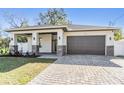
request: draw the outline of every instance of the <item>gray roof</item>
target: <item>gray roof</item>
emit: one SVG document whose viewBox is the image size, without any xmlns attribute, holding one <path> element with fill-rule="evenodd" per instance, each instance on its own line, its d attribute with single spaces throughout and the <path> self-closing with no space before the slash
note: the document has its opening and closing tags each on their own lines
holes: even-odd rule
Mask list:
<svg viewBox="0 0 124 93">
<path fill-rule="evenodd" d="M 32 30 L 45 29 L 60 29 L 58 28 L 65 29 L 67 31 L 80 31 L 78 30 L 82 31 L 80 30 L 84 31 L 85 29 L 85 31 L 90 30 L 116 30 L 120 28 L 115 27 L 103 26 L 99 26 L 85 25 L 77 25 L 73 24 L 71 25 L 47 25 L 33 26 L 24 27 L 16 28 L 12 28 L 8 30 L 5 30 L 8 32 L 22 30 L 22 31 L 27 30 Z"/>
<path fill-rule="evenodd" d="M 105 26 L 100 26 L 86 25 L 68 25 L 69 30 L 98 30 L 107 29 L 105 30 L 110 29 L 119 29 L 117 27 L 113 27 Z"/>
</svg>

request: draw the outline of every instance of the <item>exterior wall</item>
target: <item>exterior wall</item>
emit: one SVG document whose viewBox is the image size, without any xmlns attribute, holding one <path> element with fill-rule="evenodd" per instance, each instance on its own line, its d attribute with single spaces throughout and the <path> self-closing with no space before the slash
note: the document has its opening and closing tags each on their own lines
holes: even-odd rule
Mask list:
<svg viewBox="0 0 124 93">
<path fill-rule="evenodd" d="M 18 45 L 9 45 L 9 53 L 10 51 L 13 55 L 15 51 L 16 53 L 18 50 Z"/>
<path fill-rule="evenodd" d="M 57 54 L 58 56 L 62 56 L 66 54 L 67 54 L 66 47 L 67 46 L 62 45 L 58 45 L 57 48 Z"/>
<path fill-rule="evenodd" d="M 57 34 L 57 45 L 62 46 L 64 45 L 64 33 L 66 33 L 62 30 L 60 31 L 58 31 Z"/>
<path fill-rule="evenodd" d="M 114 51 L 111 47 L 111 49 L 106 47 L 111 46 L 113 46 L 114 49 L 114 40 L 113 35 L 114 37 L 114 32 L 110 31 L 90 31 L 88 32 L 89 31 L 84 32 L 65 32 L 64 35 L 64 42 L 63 42 L 66 47 L 67 45 L 67 36 L 98 36 L 96 35 L 100 36 L 98 35 L 104 35 L 105 37 L 105 55 L 109 55 L 107 54 L 108 52 L 106 51 L 112 51 L 111 53 L 115 53 L 113 52 Z M 110 54 L 113 55 L 115 54 Z"/>
<path fill-rule="evenodd" d="M 12 33 L 11 32 L 10 39 L 11 39 L 10 46 L 17 45 L 17 35 Z"/>
<path fill-rule="evenodd" d="M 47 52 L 45 53 L 51 52 L 52 48 L 51 50 L 52 45 L 51 47 L 52 41 L 52 35 L 50 34 L 43 34 L 38 37 L 41 38 L 42 38 L 41 43 L 41 47 L 42 45 L 41 49 L 39 46 L 39 52 L 45 52 L 43 53 Z M 26 43 L 17 43 L 18 47 L 18 51 L 20 51 L 24 53 L 26 53 L 28 50 L 28 52 L 32 52 L 32 37 L 30 36 L 31 37 L 26 37 L 28 38 L 28 42 Z"/>
<path fill-rule="evenodd" d="M 28 50 L 29 52 L 28 43 L 17 43 L 18 47 L 18 51 L 23 52 L 21 53 L 26 53 Z"/>
<path fill-rule="evenodd" d="M 62 30 L 63 31 L 58 31 L 57 34 L 57 54 L 58 56 L 62 56 L 65 55 L 66 50 L 64 49 L 66 49 L 66 45 L 64 45 L 64 31 Z"/>
<path fill-rule="evenodd" d="M 106 52 L 107 56 L 114 56 L 114 46 L 106 46 Z"/>
<path fill-rule="evenodd" d="M 32 53 L 36 53 L 34 54 L 37 55 L 39 54 L 39 46 L 37 45 L 32 45 Z"/>
<path fill-rule="evenodd" d="M 32 45 L 39 45 L 39 34 L 37 32 L 33 32 L 32 35 Z"/>
<path fill-rule="evenodd" d="M 124 40 L 119 40 L 121 41 L 115 41 L 114 44 L 114 55 L 117 56 L 124 56 Z"/>
<path fill-rule="evenodd" d="M 40 44 L 41 47 L 39 47 L 39 52 L 45 52 L 43 53 L 47 52 L 46 53 L 52 52 L 52 34 L 42 34 L 38 37 L 40 38 L 40 42 L 41 46 Z"/>
<path fill-rule="evenodd" d="M 25 53 L 27 52 L 31 53 L 32 51 L 32 37 L 30 36 L 27 37 L 28 41 L 29 42 L 21 43 L 17 43 L 18 47 L 18 51 Z"/>
<path fill-rule="evenodd" d="M 60 38 L 64 36 L 62 34 L 63 33 L 63 29 L 49 29 L 49 30 L 30 30 L 30 31 L 15 31 L 15 32 L 11 32 L 12 34 L 32 34 L 32 45 L 38 45 L 36 44 L 36 41 L 33 41 L 33 36 L 36 37 L 36 33 L 53 33 L 53 32 L 57 32 L 57 46 L 59 46 L 59 45 L 63 45 L 63 42 L 62 39 L 59 39 L 60 36 Z M 34 47 L 32 46 L 32 52 Z M 37 48 L 36 46 L 35 48 Z M 45 53 L 46 51 L 44 51 Z M 36 49 L 35 50 L 36 50 Z M 41 49 L 40 49 L 41 50 Z"/>
<path fill-rule="evenodd" d="M 13 53 L 18 51 L 17 40 L 17 35 L 12 33 L 11 32 L 10 39 L 11 40 L 9 46 L 9 50 L 12 54 Z"/>
<path fill-rule="evenodd" d="M 67 51 L 67 36 L 91 36 L 89 35 L 93 36 L 93 35 L 95 36 L 100 35 L 104 35 L 106 40 L 105 41 L 105 55 L 107 55 L 109 50 L 110 51 L 112 52 L 110 53 L 114 53 L 113 50 L 114 46 L 114 42 L 113 35 L 114 37 L 114 32 L 110 31 L 89 31 L 75 32 L 77 31 L 73 32 L 65 32 L 61 29 L 51 29 L 47 30 L 39 30 L 25 31 L 11 32 L 12 34 L 23 34 L 21 33 L 26 34 L 32 34 L 32 39 L 33 40 L 29 42 L 32 42 L 32 51 L 35 50 L 37 51 L 38 50 L 33 48 L 37 48 L 39 47 L 34 47 L 34 45 L 37 46 L 39 45 L 39 41 L 38 37 L 39 37 L 38 33 L 48 33 L 57 32 L 57 45 L 58 47 L 57 50 L 58 48 L 57 53 L 59 55 L 64 55 Z M 52 50 L 50 46 L 52 45 L 49 44 L 48 46 L 48 43 L 52 43 L 50 42 L 50 38 L 49 36 L 47 37 L 43 36 L 43 39 L 46 41 L 44 42 L 41 42 L 46 45 L 41 47 L 43 48 L 40 48 L 40 52 L 51 52 L 51 50 Z M 16 45 L 16 40 L 13 40 L 15 41 L 11 44 Z M 33 39 L 35 37 L 36 40 Z M 12 36 L 15 37 L 14 35 Z M 113 55 L 115 54 L 110 54 Z M 48 41 L 47 43 L 46 42 L 47 41 Z M 49 41 L 48 40 L 49 38 Z"/>
</svg>

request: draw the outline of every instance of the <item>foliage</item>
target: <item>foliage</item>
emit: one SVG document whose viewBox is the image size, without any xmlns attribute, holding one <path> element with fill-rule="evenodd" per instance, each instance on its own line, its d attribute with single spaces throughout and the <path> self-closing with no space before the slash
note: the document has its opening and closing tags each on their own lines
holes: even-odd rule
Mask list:
<svg viewBox="0 0 124 93">
<path fill-rule="evenodd" d="M 68 19 L 67 20 L 67 15 L 64 10 L 65 9 L 59 8 L 61 9 L 57 8 L 50 8 L 50 10 L 49 8 L 47 12 L 44 12 L 39 14 L 39 20 L 38 25 L 46 24 L 49 25 L 60 25 L 69 24 L 70 23 Z"/>
<path fill-rule="evenodd" d="M 116 31 L 114 34 L 114 38 L 116 41 L 119 40 L 123 39 L 122 31 L 120 30 Z"/>
<path fill-rule="evenodd" d="M 17 36 L 17 42 L 27 42 L 27 37 L 25 36 Z"/>
<path fill-rule="evenodd" d="M 1 48 L 5 48 L 9 47 L 9 44 L 10 40 L 7 36 L 7 38 L 4 38 L 0 37 L 0 46 Z"/>
<path fill-rule="evenodd" d="M 0 55 L 4 55 L 4 56 L 9 54 L 9 48 L 0 48 Z"/>
<path fill-rule="evenodd" d="M 4 55 L 8 54 L 8 49 L 10 40 L 8 39 L 10 38 L 1 38 L 0 36 L 0 54 Z"/>
</svg>

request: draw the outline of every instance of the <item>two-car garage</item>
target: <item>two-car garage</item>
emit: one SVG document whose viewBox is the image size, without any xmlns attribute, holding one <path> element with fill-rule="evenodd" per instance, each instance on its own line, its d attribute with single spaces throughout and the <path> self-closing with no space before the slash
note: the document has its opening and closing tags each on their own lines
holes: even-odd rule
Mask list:
<svg viewBox="0 0 124 93">
<path fill-rule="evenodd" d="M 105 55 L 105 36 L 68 36 L 67 39 L 67 53 L 70 54 L 90 54 L 101 55 Z"/>
</svg>

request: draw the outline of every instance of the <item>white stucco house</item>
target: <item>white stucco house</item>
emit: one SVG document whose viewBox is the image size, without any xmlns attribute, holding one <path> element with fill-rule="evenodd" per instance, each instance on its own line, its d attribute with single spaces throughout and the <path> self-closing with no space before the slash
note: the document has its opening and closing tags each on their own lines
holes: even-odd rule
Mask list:
<svg viewBox="0 0 124 93">
<path fill-rule="evenodd" d="M 114 54 L 114 31 L 118 30 L 118 28 L 114 27 L 99 26 L 83 25 L 59 25 L 55 26 L 51 25 L 44 25 L 40 26 L 34 26 L 19 28 L 13 28 L 6 31 L 11 34 L 10 51 L 14 49 L 16 51 L 17 51 L 19 46 L 17 44 L 17 36 L 20 35 L 27 36 L 28 40 L 28 52 L 33 53 L 39 54 L 42 53 L 55 53 L 59 56 L 65 55 L 68 54 L 89 54 L 102 55 L 106 55 L 113 56 Z"/>
</svg>

